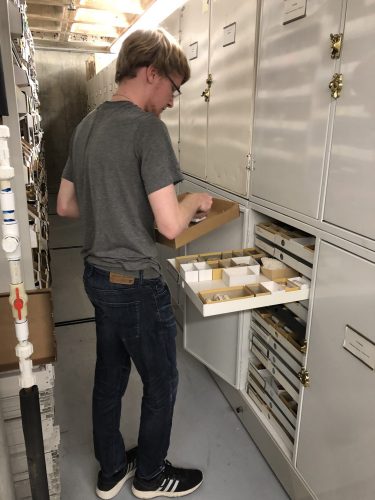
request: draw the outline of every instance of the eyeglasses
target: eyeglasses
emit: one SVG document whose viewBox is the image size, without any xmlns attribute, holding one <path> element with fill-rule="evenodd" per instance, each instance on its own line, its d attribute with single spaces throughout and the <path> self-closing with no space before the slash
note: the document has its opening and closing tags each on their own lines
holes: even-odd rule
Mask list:
<svg viewBox="0 0 375 500">
<path fill-rule="evenodd" d="M 174 82 L 167 74 L 166 76 L 168 80 L 169 80 L 173 87 L 173 89 L 174 89 L 172 94 L 173 98 L 175 98 L 181 95 L 181 92 L 179 88 Z"/>
</svg>

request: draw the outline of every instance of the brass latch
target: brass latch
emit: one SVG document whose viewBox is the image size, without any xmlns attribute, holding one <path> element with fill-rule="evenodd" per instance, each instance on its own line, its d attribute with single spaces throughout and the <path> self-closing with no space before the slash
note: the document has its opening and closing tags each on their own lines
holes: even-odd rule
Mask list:
<svg viewBox="0 0 375 500">
<path fill-rule="evenodd" d="M 305 339 L 300 349 L 302 353 L 306 354 L 307 350 L 307 342 Z"/>
<path fill-rule="evenodd" d="M 303 366 L 298 374 L 298 377 L 300 381 L 304 387 L 308 387 L 310 386 L 310 382 L 309 373 Z"/>
<path fill-rule="evenodd" d="M 340 58 L 341 54 L 343 35 L 343 33 L 335 34 L 330 33 L 331 45 L 331 57 L 332 59 L 336 59 Z"/>
<path fill-rule="evenodd" d="M 210 89 L 213 81 L 212 74 L 209 74 L 207 79 L 206 80 L 207 88 L 202 92 L 201 97 L 204 97 L 205 101 L 205 102 L 209 102 L 210 98 Z"/>
<path fill-rule="evenodd" d="M 336 100 L 339 96 L 340 97 L 343 85 L 343 77 L 342 73 L 335 73 L 329 85 L 329 87 L 331 91 L 331 96 Z"/>
</svg>

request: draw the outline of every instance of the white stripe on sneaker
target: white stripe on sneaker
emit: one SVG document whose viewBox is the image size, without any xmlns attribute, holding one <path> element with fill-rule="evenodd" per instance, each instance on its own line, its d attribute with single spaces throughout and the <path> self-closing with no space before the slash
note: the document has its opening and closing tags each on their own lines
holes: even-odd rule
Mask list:
<svg viewBox="0 0 375 500">
<path fill-rule="evenodd" d="M 175 480 L 171 479 L 168 484 L 164 489 L 164 491 L 168 492 L 172 486 L 174 482 L 174 481 Z"/>
<path fill-rule="evenodd" d="M 176 480 L 175 483 L 170 491 L 170 492 L 174 492 L 177 488 L 180 481 L 178 480 Z"/>
</svg>

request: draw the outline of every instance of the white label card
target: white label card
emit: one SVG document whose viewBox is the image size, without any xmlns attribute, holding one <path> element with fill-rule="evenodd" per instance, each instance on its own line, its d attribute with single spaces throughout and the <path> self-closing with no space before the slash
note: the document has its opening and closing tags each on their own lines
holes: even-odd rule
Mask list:
<svg viewBox="0 0 375 500">
<path fill-rule="evenodd" d="M 236 31 L 236 24 L 235 22 L 229 25 L 228 25 L 223 28 L 223 47 L 230 45 L 235 43 Z"/>
<path fill-rule="evenodd" d="M 192 43 L 194 44 L 189 45 L 188 52 L 188 59 L 191 60 L 196 59 L 198 56 L 198 42 Z"/>
<path fill-rule="evenodd" d="M 307 0 L 284 0 L 284 8 L 283 23 L 284 25 L 302 18 L 306 16 L 306 8 Z"/>
<path fill-rule="evenodd" d="M 343 347 L 364 363 L 373 370 L 375 370 L 375 345 L 368 339 L 347 325 L 345 331 L 345 337 Z"/>
</svg>

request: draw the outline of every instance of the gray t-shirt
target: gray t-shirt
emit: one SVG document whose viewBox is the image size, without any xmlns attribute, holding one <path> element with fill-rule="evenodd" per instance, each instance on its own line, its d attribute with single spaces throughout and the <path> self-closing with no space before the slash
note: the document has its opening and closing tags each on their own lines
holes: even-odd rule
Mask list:
<svg viewBox="0 0 375 500">
<path fill-rule="evenodd" d="M 127 101 L 115 102 L 108 101 L 86 116 L 77 127 L 72 137 L 69 156 L 62 177 L 74 183 L 79 207 L 84 229 L 83 257 L 92 264 L 109 271 L 143 270 L 149 268 L 160 270 L 157 258 L 154 229 L 154 218 L 147 195 L 171 184 L 175 184 L 183 179 L 173 150 L 168 132 L 164 123 L 152 113 L 145 112 L 135 105 Z"/>
</svg>

